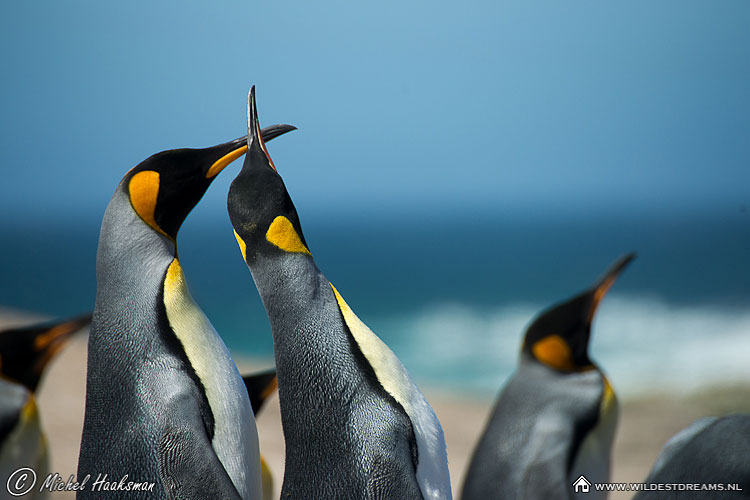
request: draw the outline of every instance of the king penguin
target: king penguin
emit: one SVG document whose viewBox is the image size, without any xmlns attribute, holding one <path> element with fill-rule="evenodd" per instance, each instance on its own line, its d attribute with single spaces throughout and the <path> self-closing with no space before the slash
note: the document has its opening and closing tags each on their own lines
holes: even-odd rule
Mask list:
<svg viewBox="0 0 750 500">
<path fill-rule="evenodd" d="M 266 310 L 272 330 L 283 429 L 286 446 L 286 461 L 281 498 L 314 499 L 449 499 L 451 495 L 444 436 L 436 415 L 395 355 L 356 315 L 317 267 L 305 240 L 296 210 L 260 135 L 253 86 L 248 97 L 248 151 L 241 171 L 231 184 L 228 199 L 228 210 L 243 257 L 249 268 Z"/>
<path fill-rule="evenodd" d="M 717 489 L 705 490 L 701 489 L 689 491 L 682 489 L 641 491 L 634 496 L 633 500 L 702 500 L 708 498 L 715 500 L 738 500 L 750 498 L 750 414 L 734 414 L 721 417 L 707 417 L 698 420 L 669 440 L 662 450 L 645 482 L 652 484 L 663 484 L 704 485 Z"/>
<path fill-rule="evenodd" d="M 22 384 L 0 377 L 0 488 L 12 494 L 23 493 L 26 489 L 26 485 L 31 482 L 28 469 L 34 470 L 34 474 L 46 474 L 48 465 L 46 438 L 43 433 L 36 403 L 33 393 Z M 27 476 L 17 472 L 21 469 L 27 470 Z"/>
<path fill-rule="evenodd" d="M 612 387 L 604 374 L 588 356 L 592 320 L 598 305 L 617 277 L 635 255 L 631 254 L 619 259 L 592 288 L 541 313 L 527 328 L 517 369 L 501 392 L 485 429 L 474 451 L 464 482 L 462 500 L 514 499 L 545 500 L 574 498 L 573 482 L 582 475 L 591 483 L 608 481 L 611 447 L 617 420 L 617 403 Z M 604 498 L 592 490 L 584 498 Z"/>
<path fill-rule="evenodd" d="M 46 440 L 42 428 L 34 394 L 46 367 L 67 342 L 73 334 L 86 327 L 90 321 L 90 314 L 68 320 L 9 329 L 0 332 L 0 484 L 6 486 L 11 494 L 23 492 L 31 477 L 21 477 L 17 473 L 9 483 L 12 473 L 20 469 L 30 468 L 37 474 L 46 474 L 48 462 Z M 37 495 L 31 498 L 44 496 Z"/>
<path fill-rule="evenodd" d="M 126 481 L 156 484 L 148 498 L 161 499 L 177 491 L 188 494 L 180 498 L 260 498 L 260 470 L 257 431 L 246 388 L 224 343 L 190 296 L 177 253 L 176 239 L 179 228 L 219 172 L 246 151 L 245 137 L 209 148 L 168 150 L 151 156 L 129 171 L 118 185 L 103 218 L 97 256 L 97 294 L 89 340 L 85 414 L 77 478 L 90 477 L 89 488 L 78 492 L 78 498 L 92 498 L 102 494 L 92 484 L 98 478 L 116 482 L 127 476 Z M 163 485 L 159 478 L 160 449 L 166 450 L 169 483 Z M 290 126 L 276 126 L 263 131 L 269 139 L 295 128 Z M 133 491 L 108 491 L 109 498 L 131 498 Z"/>
</svg>

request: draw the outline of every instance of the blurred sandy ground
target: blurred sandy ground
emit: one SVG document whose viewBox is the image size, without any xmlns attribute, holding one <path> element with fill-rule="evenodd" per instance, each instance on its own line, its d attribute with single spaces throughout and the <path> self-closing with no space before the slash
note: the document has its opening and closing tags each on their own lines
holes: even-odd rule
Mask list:
<svg viewBox="0 0 750 500">
<path fill-rule="evenodd" d="M 700 416 L 723 414 L 740 411 L 750 412 L 750 384 L 742 387 L 719 387 L 709 391 L 687 395 L 655 395 L 621 402 L 620 422 L 615 444 L 613 482 L 631 482 L 642 481 L 666 440 Z M 51 470 L 60 474 L 65 480 L 76 471 L 78 451 L 84 411 L 87 336 L 79 334 L 49 367 L 37 397 L 43 425 L 46 431 L 51 457 Z M 454 493 L 460 491 L 462 477 L 474 445 L 483 428 L 493 401 L 447 394 L 439 391 L 426 389 L 425 394 L 437 413 L 445 431 Z M 262 453 L 272 468 L 278 496 L 283 476 L 284 447 L 277 396 L 273 396 L 257 418 Z M 31 315 L 0 309 L 0 327 L 28 323 L 39 318 Z M 248 373 L 262 367 L 247 361 L 241 361 L 240 368 L 242 373 Z M 52 494 L 52 498 L 73 499 L 73 492 Z M 630 498 L 630 493 L 614 493 L 609 497 L 615 500 Z"/>
</svg>

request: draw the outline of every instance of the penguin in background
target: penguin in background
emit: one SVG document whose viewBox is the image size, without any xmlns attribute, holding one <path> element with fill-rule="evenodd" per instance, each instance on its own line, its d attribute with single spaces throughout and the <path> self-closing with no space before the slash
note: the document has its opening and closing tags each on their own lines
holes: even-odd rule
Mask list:
<svg viewBox="0 0 750 500">
<path fill-rule="evenodd" d="M 243 382 L 247 390 L 253 412 L 257 415 L 259 411 L 270 396 L 276 390 L 278 386 L 275 369 L 265 371 L 242 376 Z"/>
<path fill-rule="evenodd" d="M 97 294 L 88 347 L 86 403 L 77 477 L 106 475 L 107 481 L 118 481 L 127 474 L 129 481 L 156 484 L 148 498 L 165 499 L 173 488 L 191 492 L 189 498 L 260 498 L 260 471 L 257 431 L 246 388 L 224 343 L 190 295 L 178 258 L 176 240 L 179 228 L 219 172 L 246 151 L 245 137 L 205 149 L 177 149 L 154 154 L 129 171 L 119 184 L 104 214 L 97 253 Z M 162 484 L 159 477 L 161 447 L 169 452 L 169 484 Z M 290 126 L 274 126 L 262 132 L 270 139 L 295 128 Z M 91 487 L 77 492 L 77 498 L 95 498 L 102 494 Z M 132 491 L 107 492 L 109 498 L 131 498 Z"/>
<path fill-rule="evenodd" d="M 91 321 L 91 313 L 62 321 L 48 322 L 26 326 L 7 329 L 0 331 L 0 375 L 22 384 L 31 392 L 35 392 L 47 365 L 54 357 L 67 343 L 73 334 L 87 327 Z"/>
<path fill-rule="evenodd" d="M 644 483 L 722 485 L 724 491 L 714 490 L 703 491 L 666 490 L 642 491 L 633 496 L 633 500 L 702 500 L 706 498 L 717 500 L 750 499 L 750 414 L 734 414 L 721 417 L 708 417 L 700 419 L 671 438 L 663 448 Z"/>
<path fill-rule="evenodd" d="M 27 467 L 33 469 L 38 474 L 46 474 L 48 470 L 48 461 L 46 440 L 42 428 L 34 394 L 46 367 L 65 345 L 73 334 L 88 326 L 91 316 L 85 315 L 68 320 L 7 329 L 0 332 L 0 481 L 7 481 L 12 473 L 20 468 Z"/>
<path fill-rule="evenodd" d="M 592 320 L 601 300 L 624 268 L 635 258 L 633 253 L 620 258 L 593 287 L 565 302 L 553 306 L 537 316 L 526 331 L 517 369 L 502 391 L 493 409 L 488 423 L 475 449 L 465 477 L 462 494 L 462 500 L 515 499 L 570 499 L 575 497 L 573 484 L 582 474 L 590 482 L 607 482 L 610 470 L 611 448 L 616 426 L 618 410 L 614 392 L 606 376 L 589 357 L 589 344 Z M 606 493 L 591 491 L 581 498 L 606 498 Z"/>
<path fill-rule="evenodd" d="M 4 377 L 0 377 L 0 484 L 4 488 L 14 472 L 21 468 L 30 468 L 40 474 L 46 474 L 48 470 L 48 461 L 46 440 L 41 425 L 37 406 L 33 393 L 22 384 L 10 380 Z M 9 488 L 14 491 L 13 484 Z"/>
<path fill-rule="evenodd" d="M 253 86 L 248 99 L 248 151 L 241 171 L 231 184 L 228 199 L 228 210 L 243 257 L 249 268 L 266 310 L 272 329 L 286 458 L 281 498 L 366 499 L 450 499 L 451 494 L 444 436 L 436 415 L 395 355 L 356 315 L 316 265 L 304 237 L 296 210 L 260 136 Z"/>
<path fill-rule="evenodd" d="M 253 412 L 256 416 L 267 400 L 274 392 L 278 387 L 275 368 L 267 371 L 247 375 L 243 375 L 243 381 L 247 390 Z M 274 496 L 272 473 L 261 452 L 260 459 L 263 500 L 273 500 Z"/>
</svg>

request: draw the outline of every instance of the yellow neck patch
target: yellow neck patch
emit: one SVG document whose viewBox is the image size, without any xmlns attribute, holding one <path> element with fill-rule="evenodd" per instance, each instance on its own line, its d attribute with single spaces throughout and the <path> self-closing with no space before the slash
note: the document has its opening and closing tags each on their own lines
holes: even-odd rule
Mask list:
<svg viewBox="0 0 750 500">
<path fill-rule="evenodd" d="M 616 403 L 616 397 L 613 389 L 607 377 L 602 374 L 603 385 L 604 385 L 602 398 L 600 407 L 602 413 L 608 413 L 613 407 Z"/>
<path fill-rule="evenodd" d="M 246 244 L 240 235 L 235 230 L 234 233 L 236 239 L 240 248 L 244 260 L 247 261 L 246 252 Z"/>
<path fill-rule="evenodd" d="M 558 335 L 552 334 L 533 344 L 532 349 L 532 353 L 537 360 L 546 365 L 557 370 L 571 372 L 578 371 L 581 369 L 573 361 L 571 349 L 565 340 Z"/>
<path fill-rule="evenodd" d="M 214 434 L 211 445 L 242 498 L 260 498 L 260 471 L 257 430 L 249 400 L 246 396 L 246 389 L 227 348 L 206 317 L 191 297 L 179 260 L 175 258 L 168 267 L 163 284 L 163 302 L 169 326 L 182 347 L 189 363 L 203 387 L 214 419 Z"/>
<path fill-rule="evenodd" d="M 407 379 L 406 371 L 393 353 L 382 340 L 373 333 L 354 313 L 334 286 L 330 284 L 345 322 L 361 351 L 372 367 L 381 385 L 398 403 L 402 405 L 408 414 L 413 409 L 410 399 L 411 381 Z"/>
<path fill-rule="evenodd" d="M 243 146 L 235 150 L 228 153 L 212 164 L 205 176 L 208 179 L 215 177 L 219 173 L 231 163 L 238 158 L 244 154 L 247 150 L 247 145 L 243 145 Z"/>
<path fill-rule="evenodd" d="M 158 172 L 154 171 L 142 171 L 135 174 L 131 179 L 128 186 L 130 200 L 133 207 L 137 214 L 152 228 L 163 235 L 169 237 L 158 225 L 155 220 L 155 212 L 160 183 L 160 177 Z"/>
<path fill-rule="evenodd" d="M 269 466 L 262 455 L 260 456 L 261 472 L 262 490 L 263 500 L 273 500 L 274 496 L 273 483 L 273 476 L 271 470 Z"/>
<path fill-rule="evenodd" d="M 29 393 L 29 396 L 21 411 L 21 422 L 28 422 L 34 419 L 38 419 L 38 409 L 33 395 Z"/>
<path fill-rule="evenodd" d="M 266 238 L 270 243 L 287 252 L 302 253 L 312 256 L 310 252 L 302 242 L 293 225 L 285 216 L 277 216 L 271 224 L 266 234 Z"/>
</svg>

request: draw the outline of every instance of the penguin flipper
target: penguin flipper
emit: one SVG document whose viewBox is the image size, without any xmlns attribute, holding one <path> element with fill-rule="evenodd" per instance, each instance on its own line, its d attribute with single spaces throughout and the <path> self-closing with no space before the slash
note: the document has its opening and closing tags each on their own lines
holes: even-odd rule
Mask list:
<svg viewBox="0 0 750 500">
<path fill-rule="evenodd" d="M 232 481 L 215 453 L 205 433 L 186 425 L 170 426 L 164 431 L 159 442 L 159 475 L 165 490 L 168 500 L 200 499 L 211 499 L 242 500 Z"/>
</svg>

